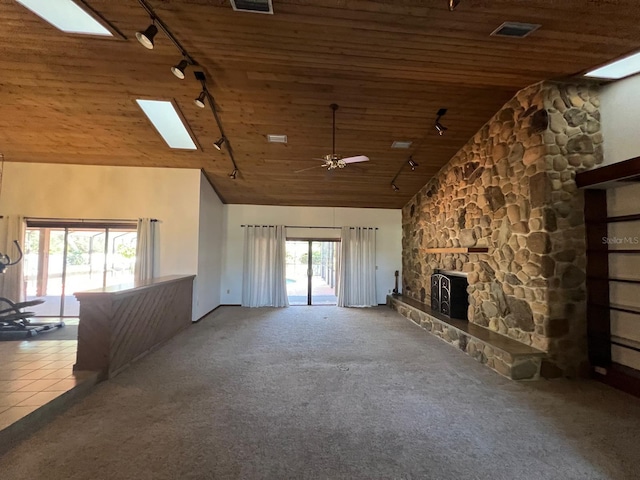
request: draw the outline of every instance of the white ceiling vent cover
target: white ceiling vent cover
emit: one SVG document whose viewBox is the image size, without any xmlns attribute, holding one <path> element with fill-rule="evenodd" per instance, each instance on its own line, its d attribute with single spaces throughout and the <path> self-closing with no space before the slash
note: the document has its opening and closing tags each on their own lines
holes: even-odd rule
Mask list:
<svg viewBox="0 0 640 480">
<path fill-rule="evenodd" d="M 522 23 L 514 22 L 505 22 L 490 34 L 491 36 L 495 36 L 517 38 L 522 38 L 526 37 L 541 27 L 541 25 L 537 24 Z"/>
<path fill-rule="evenodd" d="M 286 135 L 279 135 L 267 134 L 267 139 L 269 143 L 282 143 L 286 144 L 288 140 Z"/>
<path fill-rule="evenodd" d="M 272 0 L 230 0 L 234 11 L 268 14 L 274 14 L 273 9 Z"/>
</svg>

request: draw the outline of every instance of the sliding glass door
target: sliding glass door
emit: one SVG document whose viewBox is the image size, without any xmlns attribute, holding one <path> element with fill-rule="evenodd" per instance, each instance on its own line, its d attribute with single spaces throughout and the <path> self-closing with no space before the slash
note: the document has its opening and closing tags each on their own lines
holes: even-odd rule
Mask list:
<svg viewBox="0 0 640 480">
<path fill-rule="evenodd" d="M 287 263 L 287 292 L 290 305 L 333 305 L 337 304 L 336 290 L 337 242 L 322 240 L 288 240 L 286 249 Z"/>
<path fill-rule="evenodd" d="M 24 265 L 24 277 L 27 301 L 38 298 L 45 300 L 43 304 L 29 308 L 40 316 L 77 316 L 79 312 L 79 305 L 74 296 L 74 292 L 100 288 L 107 286 L 132 282 L 134 277 L 135 255 L 137 233 L 134 226 L 111 228 L 107 226 L 85 228 L 68 225 L 52 225 L 50 226 L 28 226 L 26 231 Z"/>
</svg>

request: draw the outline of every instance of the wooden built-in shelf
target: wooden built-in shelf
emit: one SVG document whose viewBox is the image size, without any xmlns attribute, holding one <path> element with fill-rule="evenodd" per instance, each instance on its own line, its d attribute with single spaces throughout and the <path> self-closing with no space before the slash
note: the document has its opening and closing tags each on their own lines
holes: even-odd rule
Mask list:
<svg viewBox="0 0 640 480">
<path fill-rule="evenodd" d="M 606 309 L 611 310 L 628 313 L 638 315 L 640 315 L 640 308 L 633 306 L 627 306 L 612 304 L 605 304 L 594 302 L 588 302 L 588 305 L 599 307 Z"/>
<path fill-rule="evenodd" d="M 628 215 L 608 217 L 606 219 L 594 220 L 588 221 L 588 223 L 596 224 L 597 223 L 610 223 L 627 222 L 640 221 L 640 214 L 631 214 L 633 215 Z"/>
<path fill-rule="evenodd" d="M 428 253 L 488 253 L 489 250 L 488 247 L 449 247 L 445 248 L 430 248 L 422 249 L 423 252 Z"/>
<path fill-rule="evenodd" d="M 609 277 L 591 276 L 586 277 L 590 280 L 603 281 L 614 282 L 625 283 L 640 284 L 640 279 L 633 279 L 615 278 Z"/>
</svg>

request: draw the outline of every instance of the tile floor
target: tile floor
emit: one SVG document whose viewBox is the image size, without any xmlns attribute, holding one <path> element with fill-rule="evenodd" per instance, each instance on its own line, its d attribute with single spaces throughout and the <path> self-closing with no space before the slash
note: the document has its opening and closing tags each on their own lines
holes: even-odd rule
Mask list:
<svg viewBox="0 0 640 480">
<path fill-rule="evenodd" d="M 48 340 L 40 338 L 44 334 L 29 339 L 0 342 L 0 430 L 8 426 L 71 389 L 92 375 L 92 372 L 73 372 L 73 366 L 76 360 L 77 340 Z"/>
</svg>

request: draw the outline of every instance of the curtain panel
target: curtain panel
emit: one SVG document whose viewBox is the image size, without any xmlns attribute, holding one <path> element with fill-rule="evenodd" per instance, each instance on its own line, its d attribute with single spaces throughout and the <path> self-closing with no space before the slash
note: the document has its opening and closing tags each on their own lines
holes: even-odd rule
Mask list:
<svg viewBox="0 0 640 480">
<path fill-rule="evenodd" d="M 345 307 L 364 307 L 377 305 L 376 285 L 376 232 L 375 228 L 355 227 L 342 227 L 341 234 L 340 262 L 338 288 L 338 306 Z"/>
<path fill-rule="evenodd" d="M 8 255 L 13 262 L 18 258 L 19 253 L 13 242 L 17 240 L 24 251 L 24 243 L 26 228 L 26 223 L 24 217 L 16 215 L 11 215 L 0 218 L 0 254 Z M 25 301 L 25 290 L 23 274 L 23 269 L 24 259 L 15 265 L 8 267 L 4 274 L 0 274 L 0 296 L 7 298 L 15 303 Z"/>
<path fill-rule="evenodd" d="M 244 256 L 242 306 L 253 307 L 289 307 L 286 289 L 286 235 L 284 226 L 253 226 L 249 225 L 245 227 L 244 246 Z"/>
<path fill-rule="evenodd" d="M 156 230 L 156 221 L 149 218 L 138 219 L 137 226 L 136 260 L 134 273 L 136 281 L 142 281 L 150 279 L 154 277 L 154 270 Z"/>
</svg>

